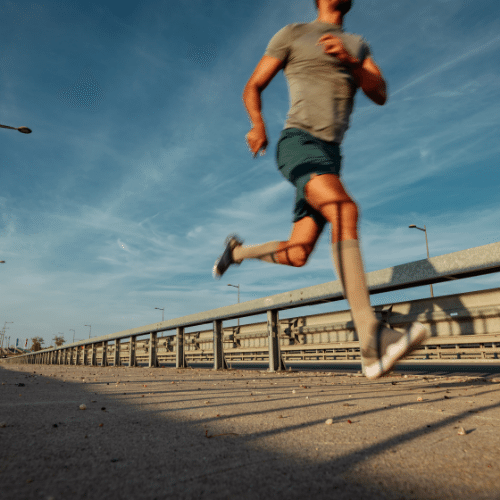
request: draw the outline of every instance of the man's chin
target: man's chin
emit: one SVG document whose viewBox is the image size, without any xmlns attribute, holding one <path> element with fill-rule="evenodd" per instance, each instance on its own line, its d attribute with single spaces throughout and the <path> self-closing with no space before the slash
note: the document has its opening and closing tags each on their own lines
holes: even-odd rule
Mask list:
<svg viewBox="0 0 500 500">
<path fill-rule="evenodd" d="M 342 3 L 339 7 L 340 12 L 344 15 L 348 13 L 351 8 L 352 4 L 352 0 L 349 0 L 349 1 Z"/>
</svg>

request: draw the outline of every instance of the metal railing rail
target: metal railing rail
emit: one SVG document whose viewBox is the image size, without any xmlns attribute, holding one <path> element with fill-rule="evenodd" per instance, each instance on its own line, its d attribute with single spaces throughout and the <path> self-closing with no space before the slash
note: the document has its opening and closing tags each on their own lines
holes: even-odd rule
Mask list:
<svg viewBox="0 0 500 500">
<path fill-rule="evenodd" d="M 120 339 L 131 338 L 130 361 L 133 361 L 137 336 L 150 335 L 149 366 L 157 366 L 156 353 L 157 332 L 175 330 L 177 335 L 176 350 L 176 366 L 180 368 L 186 366 L 184 351 L 184 328 L 213 323 L 214 337 L 213 343 L 214 357 L 214 370 L 226 367 L 223 353 L 222 332 L 222 325 L 224 321 L 266 313 L 269 339 L 269 370 L 275 371 L 283 368 L 279 345 L 279 328 L 278 317 L 279 311 L 299 307 L 308 306 L 344 299 L 341 284 L 339 280 L 232 305 L 123 331 L 70 344 L 57 348 L 48 349 L 11 358 L 8 362 L 49 363 L 57 363 L 66 362 L 70 352 L 69 361 L 73 362 L 73 350 L 81 346 L 92 346 L 91 364 L 95 364 L 96 346 L 101 343 L 105 349 L 109 341 L 115 341 L 118 354 Z M 400 265 L 368 273 L 366 277 L 370 294 L 382 293 L 419 286 L 493 273 L 500 271 L 500 241 L 486 245 Z M 83 362 L 88 352 L 85 348 Z M 101 363 L 106 364 L 105 355 Z M 76 359 L 78 363 L 78 349 Z"/>
</svg>

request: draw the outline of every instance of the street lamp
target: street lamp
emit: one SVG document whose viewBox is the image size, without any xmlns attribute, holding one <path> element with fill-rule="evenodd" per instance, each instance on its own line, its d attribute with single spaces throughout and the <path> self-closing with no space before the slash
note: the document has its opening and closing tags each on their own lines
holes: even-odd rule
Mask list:
<svg viewBox="0 0 500 500">
<path fill-rule="evenodd" d="M 228 284 L 227 286 L 233 287 L 238 289 L 238 305 L 240 302 L 240 286 L 239 284 L 237 285 Z M 240 325 L 240 319 L 238 316 L 238 324 L 237 322 L 239 328 Z"/>
<path fill-rule="evenodd" d="M 417 226 L 413 224 L 408 226 L 410 227 L 408 228 L 415 228 L 424 232 L 425 234 L 426 242 L 427 256 L 428 260 L 430 258 L 429 251 L 427 234 L 426 230 L 426 226 L 424 224 L 424 228 L 417 227 Z M 431 297 L 434 297 L 432 284 L 430 284 L 430 287 Z"/>
<path fill-rule="evenodd" d="M 75 330 L 73 329 L 69 329 L 69 331 L 73 331 L 73 344 L 75 341 Z M 59 333 L 61 333 L 60 331 Z"/>
<path fill-rule="evenodd" d="M 161 310 L 162 312 L 162 323 L 164 320 L 164 309 L 166 308 L 160 308 L 156 307 L 153 309 Z"/>
<path fill-rule="evenodd" d="M 91 337 L 91 325 L 85 325 L 83 326 L 88 326 L 89 328 L 89 340 Z"/>
</svg>

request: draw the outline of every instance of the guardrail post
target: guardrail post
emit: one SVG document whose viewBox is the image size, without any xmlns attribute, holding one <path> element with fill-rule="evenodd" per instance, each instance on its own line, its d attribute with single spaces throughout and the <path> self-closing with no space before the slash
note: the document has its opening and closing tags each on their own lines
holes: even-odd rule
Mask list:
<svg viewBox="0 0 500 500">
<path fill-rule="evenodd" d="M 95 343 L 92 343 L 91 346 L 91 366 L 96 366 L 96 355 L 97 347 Z"/>
<path fill-rule="evenodd" d="M 120 339 L 116 339 L 115 342 L 114 362 L 114 365 L 115 367 L 120 365 Z"/>
<path fill-rule="evenodd" d="M 136 365 L 136 356 L 135 358 L 136 350 L 136 337 L 138 336 L 132 336 L 130 337 L 129 346 L 129 367 L 135 367 Z"/>
<path fill-rule="evenodd" d="M 107 366 L 107 356 L 108 342 L 106 341 L 105 340 L 102 344 L 102 355 L 101 366 L 103 366 L 103 367 Z"/>
<path fill-rule="evenodd" d="M 150 334 L 149 351 L 149 367 L 156 367 L 158 366 L 157 355 L 157 333 L 155 332 L 151 332 Z"/>
<path fill-rule="evenodd" d="M 213 343 L 214 365 L 214 370 L 227 369 L 227 364 L 224 357 L 223 350 L 223 330 L 222 326 L 223 324 L 222 320 L 215 320 L 213 323 Z"/>
<path fill-rule="evenodd" d="M 267 313 L 268 345 L 269 349 L 269 371 L 272 372 L 284 370 L 285 367 L 281 357 L 279 341 L 279 333 L 278 310 L 268 310 Z"/>
<path fill-rule="evenodd" d="M 184 327 L 178 327 L 176 330 L 176 368 L 186 368 L 186 362 L 184 352 Z"/>
</svg>

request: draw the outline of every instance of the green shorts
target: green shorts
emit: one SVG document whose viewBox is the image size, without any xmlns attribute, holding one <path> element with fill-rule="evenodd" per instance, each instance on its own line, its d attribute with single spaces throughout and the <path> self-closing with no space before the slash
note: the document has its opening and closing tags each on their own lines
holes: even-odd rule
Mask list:
<svg viewBox="0 0 500 500">
<path fill-rule="evenodd" d="M 304 189 L 312 174 L 320 175 L 325 174 L 333 174 L 339 176 L 341 167 L 340 145 L 335 142 L 324 141 L 301 129 L 295 128 L 283 129 L 277 145 L 277 164 L 281 174 L 296 187 L 296 194 L 293 223 L 307 216 L 312 217 L 321 231 L 327 222 L 325 218 L 306 201 Z"/>
</svg>

